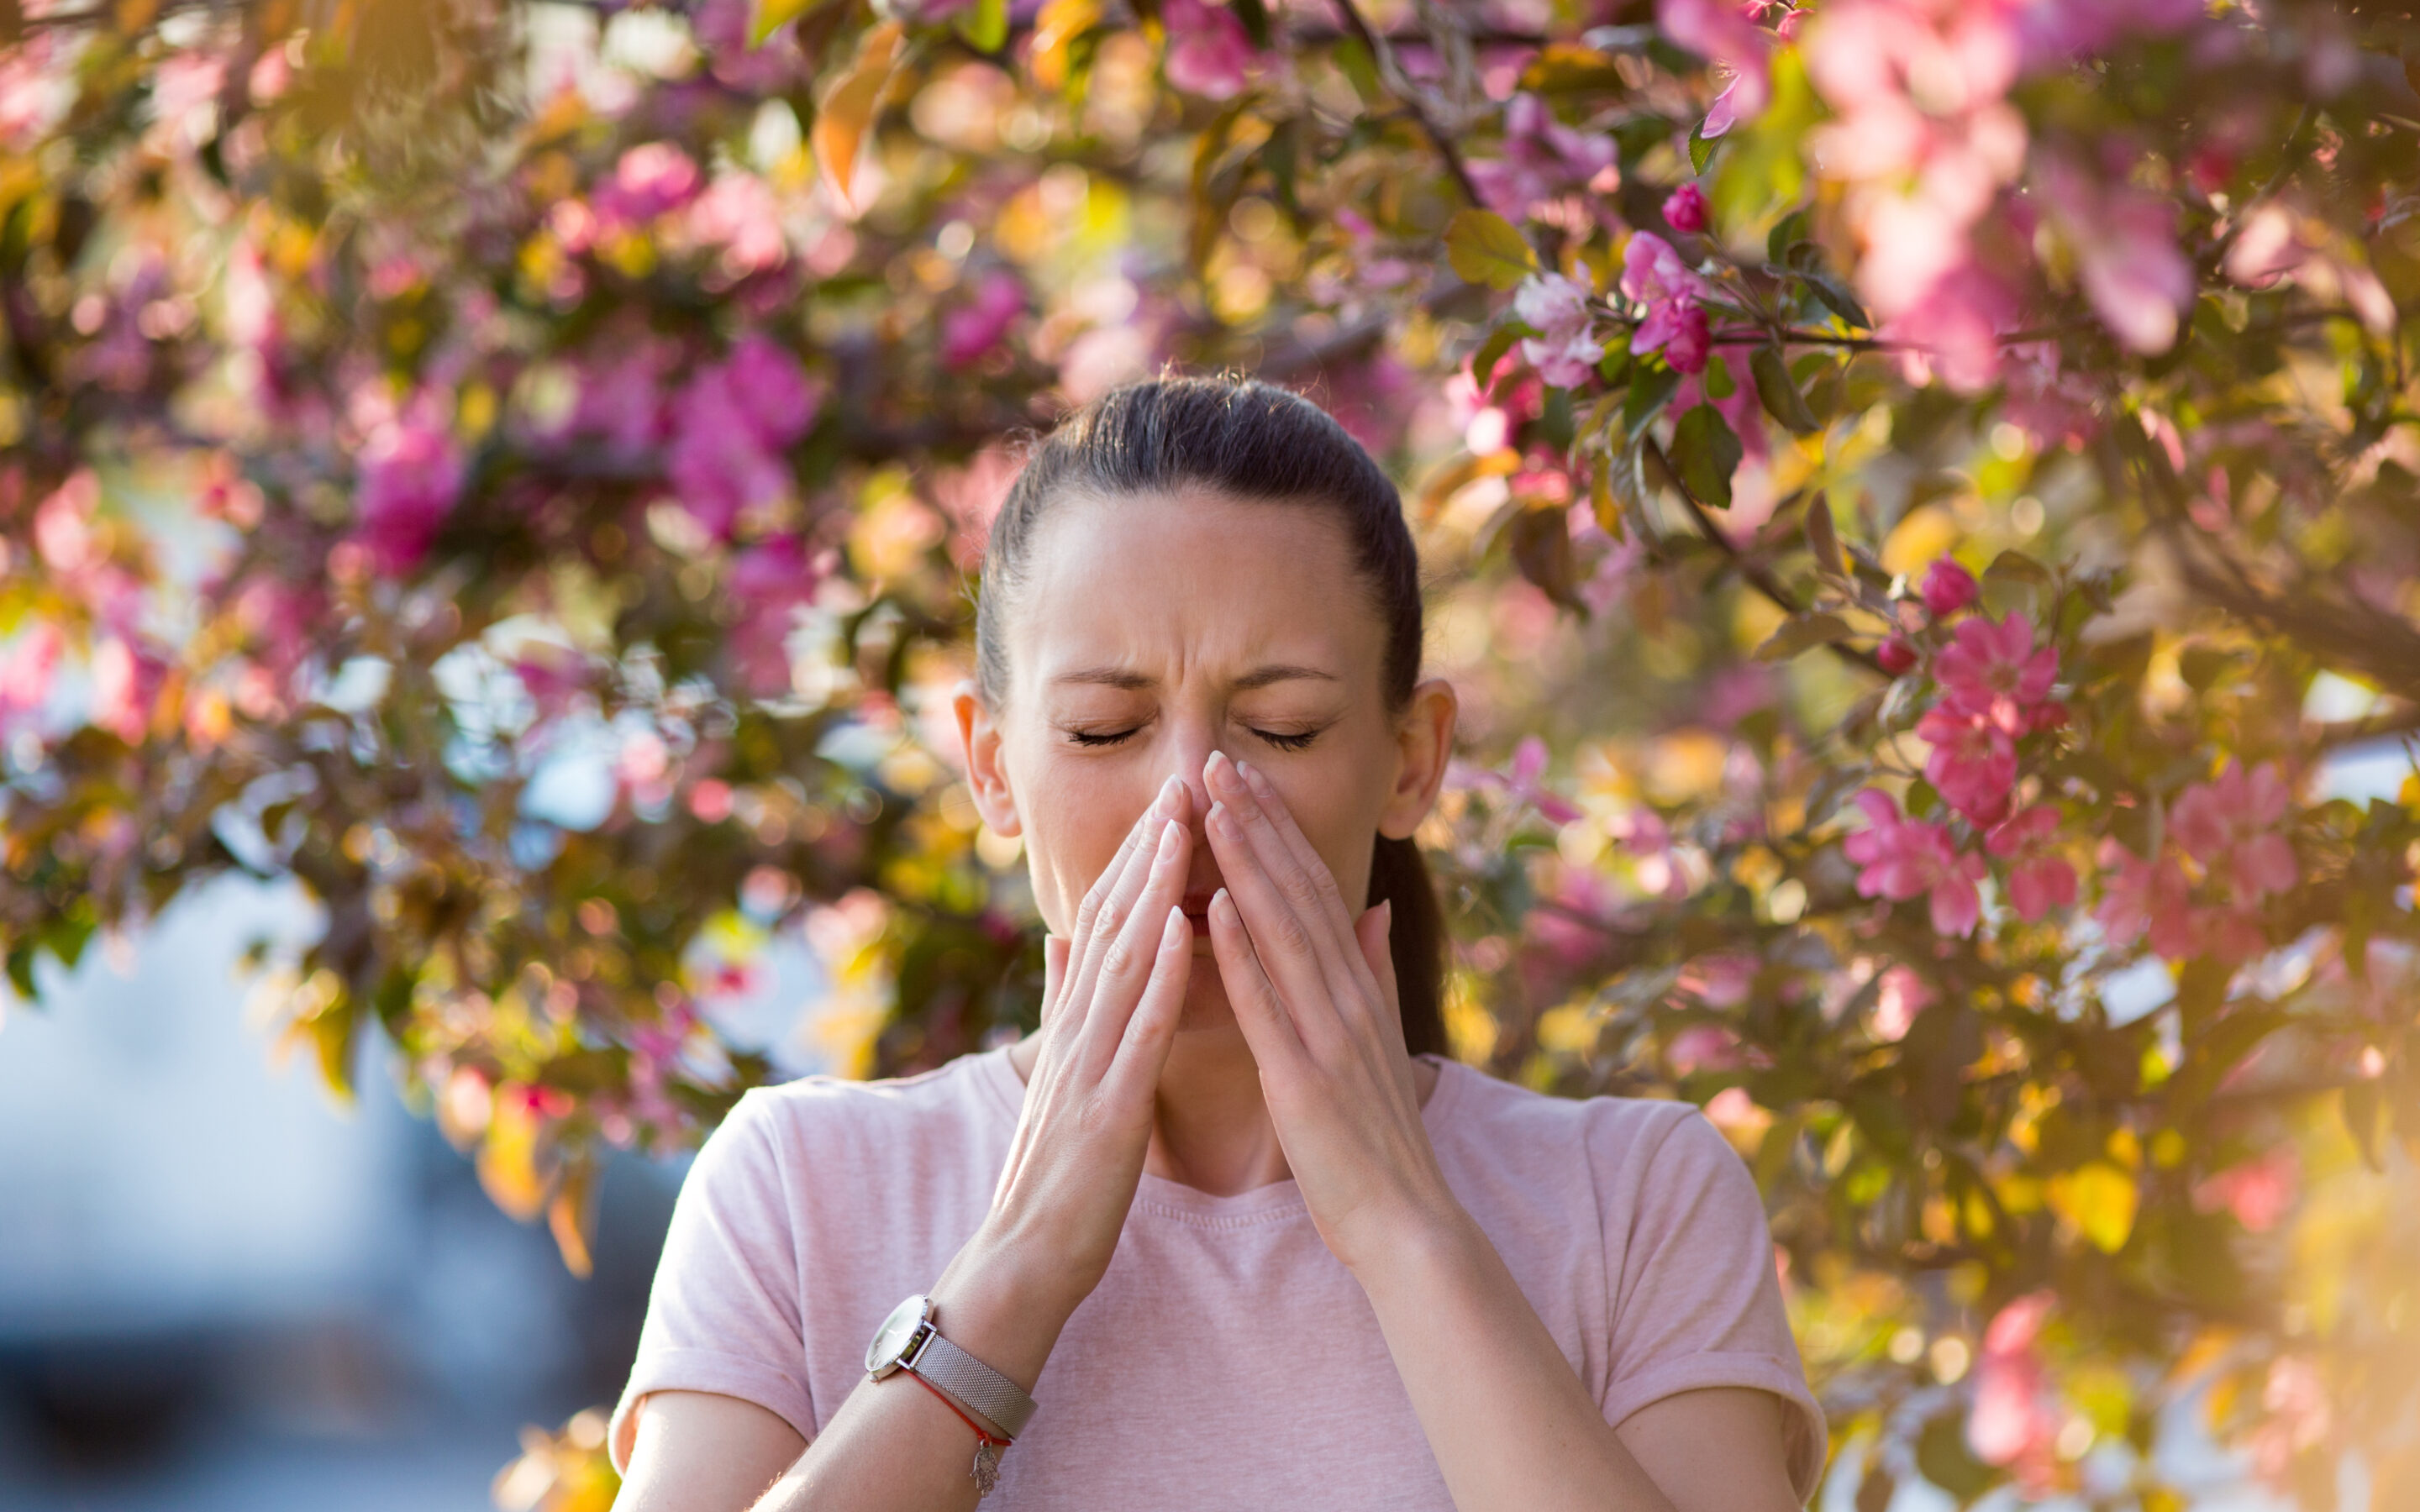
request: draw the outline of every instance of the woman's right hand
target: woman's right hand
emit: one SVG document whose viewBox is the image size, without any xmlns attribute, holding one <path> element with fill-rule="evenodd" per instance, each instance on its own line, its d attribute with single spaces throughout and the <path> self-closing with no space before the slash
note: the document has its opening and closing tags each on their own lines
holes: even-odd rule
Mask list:
<svg viewBox="0 0 2420 1512">
<path fill-rule="evenodd" d="M 1189 792 L 1180 779 L 1171 778 L 1084 898 L 1070 936 L 1046 939 L 1046 988 L 1039 1043 L 1018 1122 L 985 1227 L 995 1253 L 1014 1255 L 1018 1269 L 1060 1283 L 1068 1312 L 1092 1291 L 1110 1262 L 1146 1157 L 1156 1089 L 1182 1011 L 1193 956 L 1193 933 L 1180 906 L 1190 861 Z"/>
</svg>

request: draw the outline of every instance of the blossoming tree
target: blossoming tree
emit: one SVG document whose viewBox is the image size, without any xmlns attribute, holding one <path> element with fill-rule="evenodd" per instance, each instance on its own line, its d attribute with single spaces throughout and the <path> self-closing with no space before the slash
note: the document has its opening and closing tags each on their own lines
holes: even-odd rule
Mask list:
<svg viewBox="0 0 2420 1512">
<path fill-rule="evenodd" d="M 2176 1508 L 2203 1484 L 2174 1446 L 2201 1441 L 2315 1506 L 2351 1475 L 2387 1507 L 2420 1488 L 2420 1114 L 2412 872 L 2420 852 L 2420 442 L 2409 308 L 2420 292 L 2420 25 L 2392 8 L 2186 0 L 1661 1 L 693 0 L 686 5 L 0 0 L 0 951 L 17 995 L 219 875 L 292 879 L 322 916 L 315 945 L 262 967 L 285 1028 L 340 1088 L 372 1031 L 508 1211 L 548 1220 L 578 1268 L 602 1150 L 690 1145 L 773 1062 L 728 1007 L 770 938 L 800 935 L 824 964 L 826 1052 L 856 1072 L 924 1067 L 1031 1020 L 1038 962 L 1009 843 L 981 832 L 938 726 L 969 623 L 962 581 L 1025 431 L 1163 363 L 1243 368 L 1309 388 L 1398 471 L 1437 580 L 1433 659 L 1466 690 L 1467 757 L 1428 834 L 1459 933 L 1450 1026 L 1458 1054 L 1545 1089 L 1698 1100 L 1755 1170 L 1846 1495 L 1879 1509 L 1904 1485 Z M 499 1482 L 509 1503 L 600 1506 L 612 1490 L 585 1417 Z"/>
</svg>

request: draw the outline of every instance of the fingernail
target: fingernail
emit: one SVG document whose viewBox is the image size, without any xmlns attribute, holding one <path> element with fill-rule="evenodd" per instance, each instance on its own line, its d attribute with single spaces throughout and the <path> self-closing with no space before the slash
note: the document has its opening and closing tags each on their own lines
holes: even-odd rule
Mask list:
<svg viewBox="0 0 2420 1512">
<path fill-rule="evenodd" d="M 1214 895 L 1209 906 L 1212 911 L 1231 918 L 1235 910 L 1227 889 L 1221 887 Z"/>
<path fill-rule="evenodd" d="M 1173 856 L 1182 826 L 1171 820 L 1164 822 L 1156 846 L 1156 860 L 1165 862 Z"/>
<path fill-rule="evenodd" d="M 1217 828 L 1222 833 L 1232 833 L 1234 823 L 1232 812 L 1223 802 L 1214 802 L 1206 818 L 1207 825 Z"/>
<path fill-rule="evenodd" d="M 1238 761 L 1235 765 L 1238 775 L 1247 786 L 1256 793 L 1262 791 L 1264 784 L 1264 779 L 1249 763 Z"/>
<path fill-rule="evenodd" d="M 1153 813 L 1167 816 L 1172 807 L 1174 794 L 1181 786 L 1179 779 L 1171 774 L 1163 783 L 1154 800 Z"/>
</svg>

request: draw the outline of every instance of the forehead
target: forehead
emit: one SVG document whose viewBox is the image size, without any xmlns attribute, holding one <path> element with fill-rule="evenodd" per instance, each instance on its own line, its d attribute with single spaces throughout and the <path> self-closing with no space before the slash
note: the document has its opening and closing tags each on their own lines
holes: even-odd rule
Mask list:
<svg viewBox="0 0 2420 1512">
<path fill-rule="evenodd" d="M 1064 498 L 1045 513 L 1031 542 L 1009 633 L 1014 679 L 1031 686 L 1084 667 L 1125 666 L 1156 677 L 1232 673 L 1272 660 L 1320 666 L 1342 677 L 1377 677 L 1384 633 L 1366 581 L 1355 566 L 1343 523 L 1330 508 L 1280 501 L 1240 501 L 1189 489 L 1179 493 Z"/>
</svg>

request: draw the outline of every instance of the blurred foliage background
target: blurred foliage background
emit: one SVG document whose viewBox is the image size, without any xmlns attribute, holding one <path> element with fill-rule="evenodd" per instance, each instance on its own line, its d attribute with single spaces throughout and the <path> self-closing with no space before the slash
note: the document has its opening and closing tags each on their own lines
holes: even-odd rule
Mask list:
<svg viewBox="0 0 2420 1512">
<path fill-rule="evenodd" d="M 814 1053 L 854 1075 L 913 1072 L 1032 1026 L 1040 962 L 1016 843 L 981 830 L 945 736 L 985 521 L 1030 438 L 1069 406 L 1163 369 L 1250 371 L 1319 397 L 1400 477 L 1434 582 L 1431 658 L 1465 696 L 1465 756 L 1427 832 L 1457 934 L 1449 1024 L 1458 1057 L 1548 1091 L 1695 1100 L 1754 1168 L 1845 1496 L 1874 1512 L 1903 1488 L 2155 1512 L 2195 1500 L 2178 1444 L 2201 1444 L 2302 1506 L 2420 1507 L 2420 935 L 2412 882 L 2420 856 L 2420 413 L 2414 406 L 2420 23 L 2408 7 L 2234 0 L 705 0 L 646 6 L 473 0 L 0 0 L 0 952 L 19 995 L 217 874 L 299 878 L 325 915 L 316 945 L 258 961 L 262 999 L 336 1086 L 369 1032 L 507 1211 L 546 1222 L 581 1270 L 603 1151 L 690 1147 L 784 1049 L 736 1011 L 777 942 L 803 942 L 825 974 Z M 599 1508 L 613 1489 L 587 1413 L 499 1476 L 504 1505 Z"/>
</svg>

